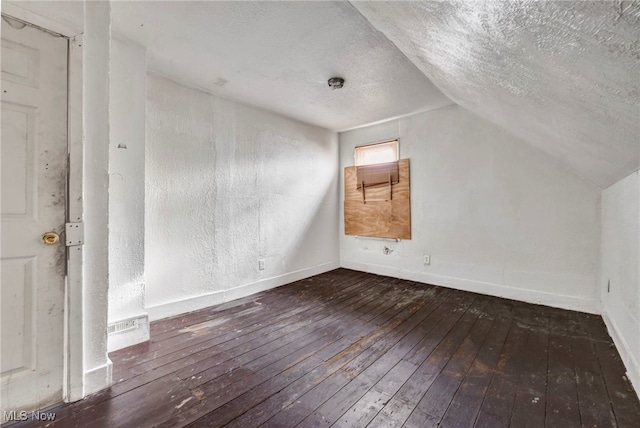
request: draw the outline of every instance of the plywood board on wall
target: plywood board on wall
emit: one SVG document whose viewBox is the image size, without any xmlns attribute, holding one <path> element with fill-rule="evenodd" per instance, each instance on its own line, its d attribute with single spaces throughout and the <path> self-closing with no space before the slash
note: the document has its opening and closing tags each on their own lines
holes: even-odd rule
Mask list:
<svg viewBox="0 0 640 428">
<path fill-rule="evenodd" d="M 345 221 L 345 233 L 349 235 L 389 238 L 410 239 L 410 205 L 408 200 L 394 200 L 385 202 L 369 202 L 363 205 L 362 201 L 344 201 Z"/>
<path fill-rule="evenodd" d="M 409 159 L 401 159 L 399 163 L 399 182 L 391 186 L 391 193 L 388 184 L 365 188 L 366 204 L 363 199 L 362 189 L 357 189 L 357 176 L 356 167 L 346 167 L 344 171 L 345 195 L 344 207 L 345 229 L 345 234 L 351 235 L 386 238 L 411 239 L 410 192 L 409 169 Z"/>
<path fill-rule="evenodd" d="M 399 179 L 398 183 L 392 185 L 392 199 L 410 199 L 409 163 L 409 159 L 403 159 L 399 161 Z M 357 177 L 356 166 L 346 167 L 344 171 L 345 177 L 345 200 L 363 200 L 362 189 L 357 189 Z M 365 192 L 368 200 L 385 200 L 389 198 L 389 189 L 388 185 L 378 185 L 380 186 L 366 187 Z"/>
</svg>

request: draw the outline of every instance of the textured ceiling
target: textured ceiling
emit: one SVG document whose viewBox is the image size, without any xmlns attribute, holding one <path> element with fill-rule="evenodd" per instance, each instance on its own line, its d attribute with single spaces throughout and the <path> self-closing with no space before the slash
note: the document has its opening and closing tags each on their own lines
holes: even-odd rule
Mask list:
<svg viewBox="0 0 640 428">
<path fill-rule="evenodd" d="M 379 30 L 383 32 L 410 59 L 450 98 L 464 107 L 506 129 L 563 162 L 585 178 L 604 188 L 640 167 L 640 2 L 531 2 L 497 2 L 353 2 L 354 6 Z"/>
<path fill-rule="evenodd" d="M 336 131 L 416 112 L 434 109 L 454 101 L 507 130 L 558 159 L 602 188 L 640 167 L 640 2 L 614 1 L 590 2 L 487 1 L 441 2 L 327 2 L 177 2 L 117 1 L 112 2 L 113 31 L 148 47 L 149 68 L 185 83 Z M 72 26 L 82 26 L 81 2 L 4 2 L 10 3 Z M 343 90 L 329 91 L 325 80 L 332 75 L 342 75 L 347 81 Z"/>
<path fill-rule="evenodd" d="M 347 2 L 251 2 L 185 1 L 138 1 L 111 1 L 113 34 L 136 42 L 147 47 L 148 68 L 188 85 L 288 116 L 302 121 L 338 131 L 417 112 L 435 109 L 452 103 L 389 40 L 376 30 Z M 10 4 L 36 13 L 74 28 L 82 28 L 83 6 L 81 1 L 2 1 L 3 5 Z M 327 84 L 328 77 L 345 77 L 345 88 L 331 92 Z"/>
<path fill-rule="evenodd" d="M 441 107 L 452 103 L 396 47 L 377 31 L 347 2 L 129 2 L 112 2 L 113 32 L 147 47 L 149 68 L 187 84 L 333 130 L 342 130 L 394 117 Z M 335 75 L 347 80 L 343 89 L 331 91 L 326 81 Z"/>
</svg>

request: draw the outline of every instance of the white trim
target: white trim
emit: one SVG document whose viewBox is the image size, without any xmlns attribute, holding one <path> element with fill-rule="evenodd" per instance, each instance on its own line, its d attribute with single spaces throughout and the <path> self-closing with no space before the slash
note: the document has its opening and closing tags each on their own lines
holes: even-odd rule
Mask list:
<svg viewBox="0 0 640 428">
<path fill-rule="evenodd" d="M 83 153 L 84 149 L 83 132 L 83 36 L 79 35 L 69 39 L 68 86 L 68 150 L 69 160 L 68 171 L 67 222 L 83 222 Z M 65 300 L 65 375 L 63 385 L 63 398 L 65 402 L 72 402 L 84 398 L 84 364 L 83 360 L 84 352 L 83 327 L 83 273 L 84 245 L 68 247 L 67 294 Z"/>
<path fill-rule="evenodd" d="M 39 27 L 47 31 L 49 31 L 71 38 L 82 33 L 82 28 L 80 27 L 66 25 L 50 19 L 46 17 L 38 15 L 30 11 L 24 9 L 13 3 L 2 2 L 2 13 L 35 26 Z"/>
<path fill-rule="evenodd" d="M 620 355 L 622 361 L 627 371 L 626 374 L 640 399 L 640 363 L 637 359 L 628 343 L 620 330 L 619 325 L 609 313 L 605 306 L 602 317 L 609 333 Z M 627 320 L 629 325 L 638 325 L 625 308 L 616 311 L 616 316 L 623 315 Z"/>
<path fill-rule="evenodd" d="M 440 286 L 483 294 L 553 307 L 596 314 L 601 314 L 601 303 L 596 300 L 544 292 L 536 290 L 526 289 L 491 283 L 409 270 L 345 260 L 341 260 L 341 267 L 366 272 Z"/>
<path fill-rule="evenodd" d="M 416 111 L 387 118 L 364 124 L 355 126 L 350 128 L 340 129 L 335 130 L 338 134 L 369 127 L 380 125 L 388 122 L 397 121 L 399 122 L 400 120 L 411 116 L 418 115 L 429 112 L 433 112 L 439 110 L 458 106 L 458 104 L 454 102 L 447 97 L 447 99 L 449 102 L 443 105 L 435 107 L 429 107 L 424 109 L 420 109 Z"/>
<path fill-rule="evenodd" d="M 217 291 L 177 301 L 169 302 L 144 308 L 148 311 L 149 319 L 152 321 L 184 313 L 193 311 L 240 298 L 271 289 L 296 281 L 336 269 L 340 267 L 339 261 L 334 261 L 295 271 L 225 290 Z"/>
<path fill-rule="evenodd" d="M 85 396 L 89 395 L 104 389 L 106 385 L 110 384 L 112 377 L 112 369 L 113 365 L 110 359 L 107 359 L 107 363 L 92 369 L 84 373 L 84 390 Z"/>
<path fill-rule="evenodd" d="M 84 372 L 93 372 L 95 367 L 101 367 L 107 363 L 108 273 L 108 190 L 109 183 L 108 166 L 109 140 L 109 79 L 111 22 L 110 3 L 106 1 L 86 1 L 84 5 L 84 13 L 83 74 L 83 198 L 85 233 L 83 273 L 83 350 Z M 84 396 L 96 390 L 98 384 L 88 383 L 85 375 Z M 102 382 L 101 388 L 107 388 L 111 383 L 108 377 L 93 377 L 91 381 Z"/>
</svg>

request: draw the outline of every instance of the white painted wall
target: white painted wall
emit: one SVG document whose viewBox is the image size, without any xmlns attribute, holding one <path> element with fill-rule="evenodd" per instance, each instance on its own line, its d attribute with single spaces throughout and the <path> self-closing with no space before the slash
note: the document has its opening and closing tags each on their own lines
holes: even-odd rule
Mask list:
<svg viewBox="0 0 640 428">
<path fill-rule="evenodd" d="M 108 347 L 111 352 L 149 339 L 149 329 L 144 306 L 145 291 L 144 270 L 144 224 L 145 150 L 146 53 L 144 48 L 134 43 L 116 38 L 111 39 L 111 59 L 109 115 L 110 125 L 109 177 L 109 324 L 133 318 L 142 318 L 143 322 L 137 329 L 108 335 Z"/>
<path fill-rule="evenodd" d="M 601 284 L 604 320 L 628 371 L 628 375 L 636 390 L 640 392 L 640 172 L 635 172 L 602 192 L 602 269 Z M 607 293 L 607 282 L 611 284 Z"/>
<path fill-rule="evenodd" d="M 338 226 L 337 172 L 338 168 L 337 134 L 187 87 L 151 73 L 147 78 L 145 235 L 146 305 L 150 318 L 155 319 L 204 307 L 280 285 L 338 267 L 338 243 L 335 231 Z M 265 270 L 258 271 L 258 259 L 265 259 Z"/>
<path fill-rule="evenodd" d="M 111 362 L 107 355 L 108 258 L 109 189 L 109 85 L 111 28 L 110 23 L 110 5 L 108 1 L 84 2 L 83 92 L 84 172 L 84 196 L 85 248 L 83 270 L 83 332 L 84 396 L 107 387 L 111 381 Z"/>
<path fill-rule="evenodd" d="M 597 283 L 599 269 L 600 207 L 600 191 L 547 155 L 459 106 L 452 106 L 340 134 L 341 180 L 344 166 L 353 165 L 354 146 L 399 137 L 401 157 L 411 160 L 412 240 L 397 242 L 344 236 L 343 211 L 341 207 L 340 240 L 341 265 L 345 267 L 477 292 L 570 309 L 599 313 L 599 293 Z M 423 265 L 423 254 L 431 254 L 431 265 Z M 383 245 L 394 250 L 389 256 L 382 253 Z"/>
</svg>

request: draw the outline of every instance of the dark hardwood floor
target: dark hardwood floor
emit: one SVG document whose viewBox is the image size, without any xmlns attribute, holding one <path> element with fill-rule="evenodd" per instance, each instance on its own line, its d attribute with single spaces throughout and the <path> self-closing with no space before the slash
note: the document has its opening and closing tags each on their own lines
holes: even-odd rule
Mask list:
<svg viewBox="0 0 640 428">
<path fill-rule="evenodd" d="M 341 269 L 232 302 L 152 323 L 150 342 L 112 353 L 114 386 L 75 404 L 55 406 L 53 427 L 183 427 L 256 427 L 323 426 L 350 427 L 578 427 L 640 427 L 640 404 L 626 377 L 621 361 L 600 317 Z M 15 426 L 38 426 L 35 421 Z"/>
</svg>

